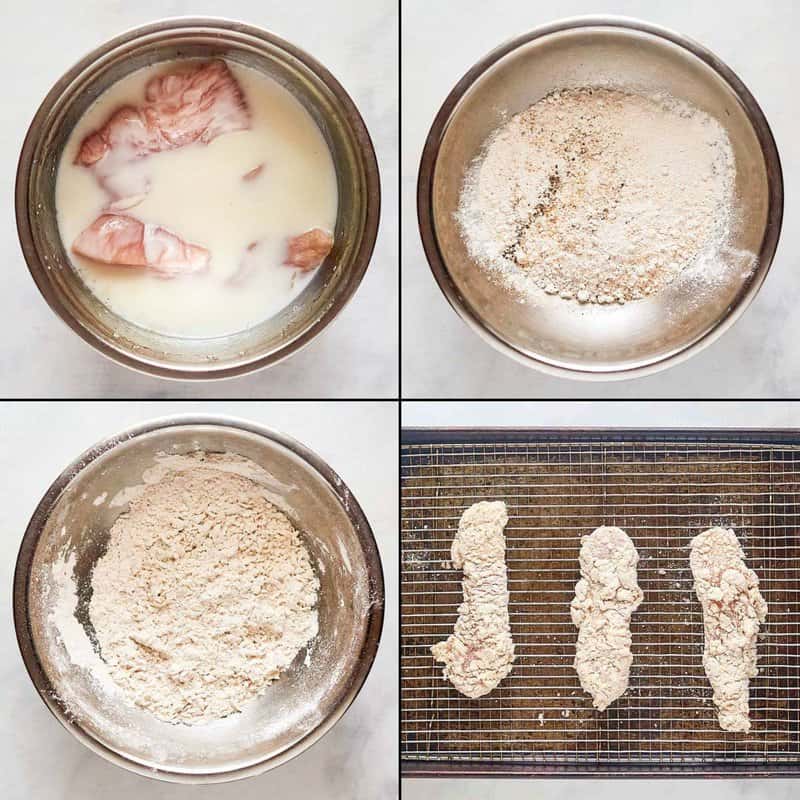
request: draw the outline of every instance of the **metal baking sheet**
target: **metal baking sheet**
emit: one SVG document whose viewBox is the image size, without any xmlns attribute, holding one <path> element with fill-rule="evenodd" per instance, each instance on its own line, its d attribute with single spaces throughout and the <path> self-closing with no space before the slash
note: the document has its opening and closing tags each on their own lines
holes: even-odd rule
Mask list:
<svg viewBox="0 0 800 800">
<path fill-rule="evenodd" d="M 800 505 L 800 431 L 412 429 L 403 431 L 401 455 L 401 754 L 403 775 L 581 775 L 648 776 L 753 774 L 778 776 L 800 774 Z M 446 681 L 428 648 L 451 633 L 461 598 L 461 573 L 449 565 L 451 544 L 462 510 L 480 500 L 505 500 L 510 515 L 506 532 L 511 626 L 517 652 L 513 670 L 491 694 L 473 701 L 463 696 Z M 721 731 L 702 664 L 703 628 L 688 561 L 690 538 L 713 524 L 734 527 L 745 549 L 748 565 L 757 571 L 770 610 L 759 641 L 759 675 L 751 683 L 751 731 L 746 734 Z M 639 581 L 646 597 L 632 620 L 634 662 L 628 692 L 603 713 L 594 710 L 572 667 L 576 634 L 568 612 L 577 579 L 580 538 L 602 524 L 622 527 L 632 537 L 640 554 Z"/>
</svg>

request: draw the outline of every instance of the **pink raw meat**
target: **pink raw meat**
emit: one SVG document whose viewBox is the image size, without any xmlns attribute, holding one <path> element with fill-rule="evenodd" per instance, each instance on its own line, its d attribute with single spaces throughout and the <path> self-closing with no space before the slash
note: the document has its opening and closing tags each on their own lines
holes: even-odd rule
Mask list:
<svg viewBox="0 0 800 800">
<path fill-rule="evenodd" d="M 175 234 L 160 226 L 144 223 L 130 216 L 119 214 L 103 214 L 77 237 L 72 246 L 73 252 L 91 259 L 113 265 L 148 267 L 166 276 L 189 274 L 203 270 L 209 265 L 210 251 L 200 246 L 188 243 Z"/>
<path fill-rule="evenodd" d="M 331 250 L 333 245 L 333 236 L 328 232 L 319 228 L 315 228 L 288 240 L 287 254 L 283 264 L 295 267 L 303 271 L 309 271 L 319 266 Z M 238 270 L 226 281 L 231 285 L 239 286 L 246 284 L 254 273 L 258 271 L 265 262 L 266 257 L 264 253 L 264 240 L 250 242 L 240 260 Z"/>
<path fill-rule="evenodd" d="M 313 269 L 319 266 L 330 252 L 333 246 L 333 237 L 331 233 L 319 228 L 314 228 L 289 240 L 284 265 L 296 267 L 304 271 Z"/>
<path fill-rule="evenodd" d="M 74 163 L 88 167 L 95 165 L 112 152 L 118 152 L 123 163 L 157 152 L 179 148 L 195 142 L 207 143 L 223 134 L 248 129 L 250 125 L 250 114 L 243 92 L 224 61 L 217 60 L 193 66 L 189 69 L 154 77 L 146 85 L 145 102 L 141 107 L 127 106 L 117 109 L 100 129 L 86 136 L 81 145 Z"/>
</svg>

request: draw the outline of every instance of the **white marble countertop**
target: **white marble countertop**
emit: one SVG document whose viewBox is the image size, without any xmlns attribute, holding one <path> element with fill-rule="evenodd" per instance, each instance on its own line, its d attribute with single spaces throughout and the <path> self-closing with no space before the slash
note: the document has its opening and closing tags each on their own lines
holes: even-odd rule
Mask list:
<svg viewBox="0 0 800 800">
<path fill-rule="evenodd" d="M 800 221 L 793 191 L 800 182 L 800 123 L 795 86 L 800 69 L 800 52 L 796 38 L 800 17 L 797 4 L 789 0 L 701 2 L 694 0 L 613 0 L 600 5 L 590 0 L 563 0 L 557 3 L 506 2 L 496 9 L 476 0 L 453 3 L 403 0 L 402 175 L 402 238 L 403 396 L 413 398 L 440 397 L 623 397 L 792 397 L 800 384 L 800 352 L 793 310 L 800 294 L 796 274 L 800 252 Z M 758 100 L 772 128 L 780 150 L 787 189 L 783 230 L 775 261 L 760 294 L 736 325 L 714 344 L 684 364 L 650 377 L 613 383 L 587 383 L 551 377 L 517 364 L 490 347 L 471 331 L 450 308 L 431 275 L 418 238 L 415 189 L 419 159 L 429 127 L 444 98 L 460 78 L 479 58 L 508 38 L 556 18 L 593 13 L 611 13 L 637 17 L 675 29 L 704 43 L 738 74 Z"/>
<path fill-rule="evenodd" d="M 133 4 L 100 0 L 66 0 L 35 5 L 23 2 L 5 5 L 0 66 L 10 76 L 0 114 L 0 252 L 5 278 L 0 298 L 0 384 L 6 397 L 114 397 L 181 398 L 393 397 L 397 396 L 398 284 L 397 19 L 396 0 L 341 0 L 335 3 L 266 3 L 255 0 L 139 0 Z M 246 377 L 213 383 L 179 383 L 140 375 L 106 360 L 67 328 L 44 302 L 29 274 L 17 240 L 12 194 L 18 155 L 29 124 L 41 100 L 64 71 L 88 51 L 128 28 L 167 16 L 226 16 L 267 28 L 310 52 L 336 76 L 357 104 L 372 137 L 379 158 L 383 188 L 381 230 L 371 264 L 354 298 L 336 320 L 304 350 L 278 366 Z"/>
<path fill-rule="evenodd" d="M 410 402 L 403 403 L 402 425 L 431 427 L 462 426 L 689 427 L 797 427 L 800 423 L 800 402 L 682 402 L 636 403 L 614 401 L 605 403 L 575 402 L 456 402 L 452 403 Z M 788 800 L 797 796 L 800 784 L 792 780 L 684 780 L 678 781 L 608 780 L 445 780 L 416 779 L 403 781 L 402 794 L 404 800 L 421 800 L 434 797 L 439 800 L 570 800 L 586 797 L 596 800 L 665 800 L 676 797 L 698 800 Z"/>
<path fill-rule="evenodd" d="M 317 744 L 290 762 L 266 774 L 230 784 L 194 787 L 168 784 L 137 776 L 109 763 L 88 750 L 59 725 L 40 700 L 25 671 L 15 640 L 9 596 L 0 623 L 0 698 L 3 712 L 0 727 L 0 796 L 6 800 L 218 800 L 266 800 L 303 797 L 331 800 L 390 800 L 397 796 L 397 541 L 397 409 L 394 403 L 318 403 L 311 414 L 306 403 L 104 403 L 6 403 L 0 404 L 0 526 L 0 583 L 10 592 L 18 545 L 32 512 L 46 489 L 67 463 L 98 439 L 153 417 L 177 413 L 220 413 L 248 419 L 294 436 L 329 462 L 351 489 L 370 520 L 383 560 L 387 605 L 380 649 L 363 689 L 342 719 Z"/>
</svg>

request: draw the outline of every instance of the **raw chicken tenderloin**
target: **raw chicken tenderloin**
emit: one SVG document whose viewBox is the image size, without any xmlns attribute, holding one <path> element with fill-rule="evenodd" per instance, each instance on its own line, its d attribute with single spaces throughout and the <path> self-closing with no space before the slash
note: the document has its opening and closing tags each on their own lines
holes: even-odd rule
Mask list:
<svg viewBox="0 0 800 800">
<path fill-rule="evenodd" d="M 148 82 L 145 91 L 145 102 L 139 106 L 124 106 L 116 110 L 101 127 L 84 137 L 75 160 L 76 164 L 92 169 L 98 182 L 112 199 L 111 209 L 123 210 L 138 204 L 150 190 L 150 176 L 125 169 L 127 165 L 152 154 L 176 149 L 195 143 L 208 144 L 220 135 L 249 129 L 251 122 L 250 112 L 241 88 L 224 61 L 211 61 L 172 71 L 155 77 Z"/>
<path fill-rule="evenodd" d="M 205 248 L 188 243 L 173 233 L 158 225 L 146 224 L 130 216 L 118 214 L 103 214 L 77 237 L 72 246 L 74 252 L 99 262 L 123 266 L 148 267 L 165 275 L 188 274 L 204 270 L 209 264 L 210 254 Z"/>
<path fill-rule="evenodd" d="M 283 264 L 305 270 L 310 270 L 320 266 L 332 249 L 334 240 L 330 232 L 318 228 L 314 228 L 289 240 L 287 247 L 287 255 Z"/>
<path fill-rule="evenodd" d="M 571 604 L 571 618 L 578 630 L 578 635 L 574 665 L 584 690 L 592 695 L 594 706 L 602 712 L 627 690 L 632 661 L 630 623 L 632 615 L 643 599 L 643 594 L 637 582 L 638 553 L 630 538 L 621 528 L 603 526 L 597 529 L 589 536 L 583 537 L 580 555 L 581 578 L 575 588 L 575 597 Z"/>
<path fill-rule="evenodd" d="M 125 106 L 114 112 L 102 127 L 87 136 L 83 141 L 76 158 L 76 163 L 85 166 L 92 166 L 115 153 L 122 159 L 129 160 L 144 157 L 152 153 L 178 148 L 194 142 L 208 143 L 220 135 L 250 128 L 250 114 L 242 91 L 224 61 L 212 61 L 194 65 L 190 68 L 157 76 L 148 82 L 145 92 L 145 103 L 139 107 Z"/>
<path fill-rule="evenodd" d="M 302 272 L 313 270 L 320 266 L 332 249 L 334 240 L 332 234 L 319 228 L 314 228 L 302 234 L 289 238 L 287 244 L 284 265 L 297 268 Z M 238 269 L 228 280 L 229 285 L 244 286 L 252 276 L 269 261 L 264 252 L 267 248 L 264 241 L 254 241 L 249 244 L 240 260 Z"/>
<path fill-rule="evenodd" d="M 756 643 L 760 625 L 766 619 L 767 605 L 759 591 L 759 581 L 756 573 L 745 565 L 744 554 L 734 530 L 715 527 L 696 536 L 691 543 L 690 563 L 695 582 L 695 591 L 703 610 L 705 641 L 703 664 L 713 690 L 713 700 L 717 708 L 720 727 L 726 731 L 745 732 L 750 729 L 749 712 L 749 679 L 758 675 Z"/>
<path fill-rule="evenodd" d="M 504 528 L 508 520 L 505 502 L 484 502 L 475 503 L 463 513 L 451 549 L 452 566 L 463 571 L 463 601 L 458 609 L 459 615 L 452 635 L 431 647 L 434 659 L 444 664 L 444 675 L 458 691 L 470 698 L 476 698 L 491 692 L 510 671 L 514 658 L 514 645 L 511 637 L 508 611 L 509 595 L 507 587 Z"/>
</svg>

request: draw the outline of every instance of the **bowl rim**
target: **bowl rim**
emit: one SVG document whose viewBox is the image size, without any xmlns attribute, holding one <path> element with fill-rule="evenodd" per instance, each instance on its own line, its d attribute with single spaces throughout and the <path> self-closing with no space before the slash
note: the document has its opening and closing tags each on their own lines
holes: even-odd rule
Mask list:
<svg viewBox="0 0 800 800">
<path fill-rule="evenodd" d="M 129 28 L 90 51 L 69 68 L 53 85 L 40 104 L 28 128 L 20 151 L 15 182 L 15 206 L 17 233 L 24 260 L 39 291 L 49 306 L 64 323 L 103 356 L 139 373 L 166 379 L 208 381 L 240 376 L 280 363 L 305 347 L 333 321 L 354 296 L 359 287 L 373 255 L 378 233 L 381 211 L 380 173 L 375 149 L 366 124 L 355 103 L 339 81 L 324 65 L 298 46 L 264 28 L 229 18 L 214 16 L 177 16 Z M 103 340 L 85 327 L 70 314 L 45 277 L 46 270 L 33 245 L 28 189 L 35 148 L 46 117 L 67 86 L 95 62 L 115 50 L 144 37 L 194 28 L 205 29 L 222 38 L 229 31 L 263 40 L 299 61 L 315 75 L 333 94 L 351 131 L 364 168 L 366 187 L 364 228 L 360 247 L 353 257 L 351 285 L 348 291 L 335 299 L 313 323 L 292 339 L 269 353 L 255 356 L 224 366 L 215 366 L 214 361 L 201 365 L 173 366 L 157 358 L 141 356 Z"/>
<path fill-rule="evenodd" d="M 13 617 L 18 647 L 27 672 L 39 696 L 56 719 L 82 744 L 111 763 L 143 776 L 169 782 L 191 784 L 220 783 L 258 775 L 293 759 L 321 739 L 346 712 L 359 693 L 374 663 L 382 634 L 385 602 L 385 585 L 380 553 L 370 525 L 358 501 L 338 474 L 316 453 L 290 436 L 244 419 L 225 415 L 178 414 L 151 419 L 101 439 L 70 462 L 49 486 L 33 513 L 20 543 L 13 579 Z M 204 426 L 228 428 L 266 438 L 292 452 L 320 475 L 335 495 L 353 525 L 363 550 L 368 572 L 371 593 L 376 600 L 369 605 L 360 657 L 330 714 L 300 739 L 277 753 L 246 766 L 223 771 L 205 772 L 183 772 L 151 768 L 108 747 L 82 728 L 64 709 L 39 660 L 30 630 L 28 598 L 32 561 L 43 529 L 56 503 L 72 480 L 91 463 L 117 446 L 143 435 L 175 427 Z"/>
<path fill-rule="evenodd" d="M 421 154 L 417 183 L 417 217 L 424 253 L 439 288 L 452 308 L 470 328 L 495 349 L 519 363 L 556 377 L 588 381 L 623 380 L 651 375 L 685 361 L 717 340 L 739 319 L 758 293 L 772 264 L 780 236 L 783 214 L 784 194 L 781 162 L 774 136 L 759 104 L 735 72 L 706 47 L 693 39 L 670 29 L 631 17 L 615 15 L 586 15 L 559 19 L 507 40 L 478 60 L 458 81 L 443 102 L 432 123 Z M 556 360 L 517 348 L 491 329 L 460 292 L 448 269 L 446 259 L 438 243 L 433 214 L 433 181 L 441 145 L 450 123 L 452 115 L 462 98 L 487 70 L 511 52 L 538 39 L 559 32 L 598 27 L 645 33 L 665 40 L 686 50 L 709 66 L 731 89 L 743 107 L 760 145 L 766 168 L 768 199 L 767 218 L 757 266 L 750 283 L 708 331 L 678 349 L 659 357 L 640 360 L 629 366 L 569 366 Z"/>
</svg>

